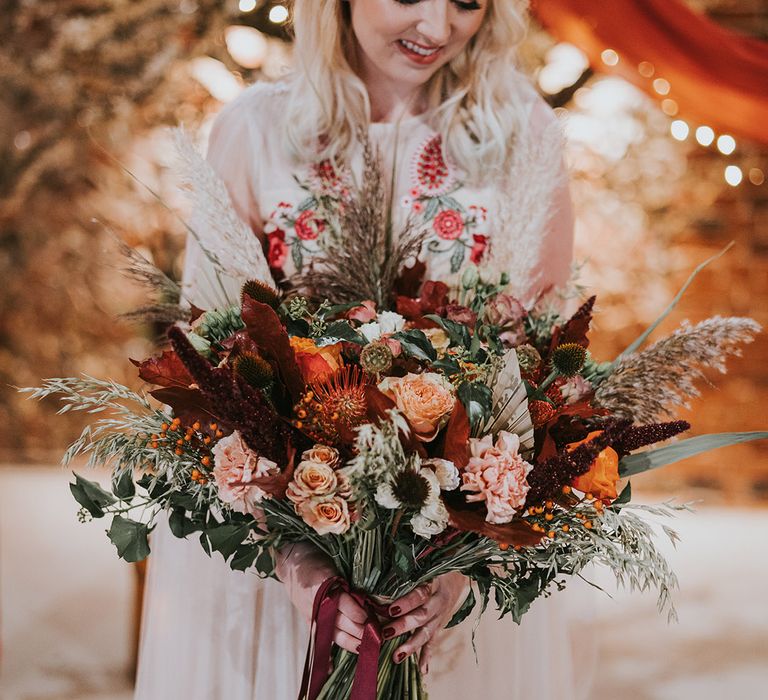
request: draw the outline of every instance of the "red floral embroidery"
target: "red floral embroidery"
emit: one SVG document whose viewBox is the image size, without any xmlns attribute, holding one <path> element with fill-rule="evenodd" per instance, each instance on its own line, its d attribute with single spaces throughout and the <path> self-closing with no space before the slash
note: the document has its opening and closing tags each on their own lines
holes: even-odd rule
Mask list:
<svg viewBox="0 0 768 700">
<path fill-rule="evenodd" d="M 268 263 L 270 267 L 280 269 L 284 266 L 287 256 L 288 250 L 288 246 L 285 241 L 285 232 L 281 229 L 277 229 L 268 235 Z"/>
<path fill-rule="evenodd" d="M 325 224 L 324 220 L 318 217 L 314 211 L 310 210 L 305 210 L 297 218 L 294 225 L 297 236 L 302 240 L 316 240 L 325 228 Z"/>
<path fill-rule="evenodd" d="M 460 213 L 454 209 L 447 209 L 437 214 L 433 222 L 433 227 L 437 235 L 444 240 L 454 240 L 459 238 L 462 234 L 464 227 L 464 220 Z"/>
<path fill-rule="evenodd" d="M 488 237 L 480 234 L 474 234 L 473 237 L 474 243 L 471 250 L 470 257 L 472 264 L 479 264 L 482 260 L 488 245 Z"/>
<path fill-rule="evenodd" d="M 436 134 L 427 141 L 418 152 L 414 165 L 414 177 L 421 190 L 430 193 L 437 193 L 446 189 L 450 186 L 451 174 L 450 169 L 443 156 L 441 135 Z"/>
</svg>

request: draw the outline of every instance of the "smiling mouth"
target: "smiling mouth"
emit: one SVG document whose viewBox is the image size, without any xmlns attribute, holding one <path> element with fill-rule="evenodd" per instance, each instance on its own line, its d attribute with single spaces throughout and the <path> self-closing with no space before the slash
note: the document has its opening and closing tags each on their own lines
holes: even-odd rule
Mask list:
<svg viewBox="0 0 768 700">
<path fill-rule="evenodd" d="M 440 51 L 442 47 L 425 47 L 409 41 L 401 39 L 397 42 L 409 51 L 426 58 L 433 56 Z"/>
</svg>

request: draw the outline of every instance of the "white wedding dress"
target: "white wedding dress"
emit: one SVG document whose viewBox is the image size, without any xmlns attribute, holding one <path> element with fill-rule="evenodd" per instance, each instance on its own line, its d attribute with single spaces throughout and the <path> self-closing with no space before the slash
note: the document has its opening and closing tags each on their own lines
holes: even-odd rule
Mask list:
<svg viewBox="0 0 768 700">
<path fill-rule="evenodd" d="M 163 521 L 152 534 L 135 700 L 294 700 L 297 696 L 307 641 L 307 626 L 290 604 L 280 582 L 259 579 L 254 573 L 232 572 L 218 555 L 208 559 L 194 535 L 188 541 L 176 540 Z M 476 630 L 477 664 L 471 643 L 473 619 L 442 634 L 430 665 L 427 687 L 433 700 L 472 696 L 489 700 L 580 700 L 587 697 L 594 645 L 583 631 L 589 620 L 591 595 L 575 585 L 572 590 L 536 601 L 520 627 L 510 619 L 496 620 L 492 603 Z M 219 114 L 210 136 L 208 160 L 224 180 L 239 216 L 267 235 L 269 262 L 277 276 L 290 276 L 312 253 L 325 227 L 313 205 L 311 190 L 331 195 L 345 186 L 347 174 L 324 167 L 299 169 L 284 156 L 276 129 L 286 94 L 283 87 L 260 84 L 251 87 Z M 396 141 L 399 163 L 394 182 L 395 222 L 402 222 L 407 213 L 418 214 L 432 233 L 433 245 L 425 257 L 429 278 L 451 280 L 462 265 L 515 242 L 491 239 L 499 194 L 490 187 L 472 189 L 462 183 L 461 174 L 444 158 L 439 139 L 420 117 L 413 117 L 400 124 L 371 124 L 370 137 L 382 146 L 386 166 L 391 164 Z M 567 182 L 560 181 L 551 187 L 523 180 L 514 187 L 532 187 L 548 195 L 552 215 L 541 237 L 538 285 L 562 284 L 568 277 L 572 254 L 573 224 Z M 185 286 L 188 299 L 204 309 L 217 304 L 218 298 L 210 269 L 196 244 L 190 242 L 185 269 Z M 531 127 L 527 138 L 536 138 L 553 118 L 551 111 L 530 90 L 520 96 L 527 101 Z M 360 160 L 352 158 L 351 173 L 360 173 Z M 231 289 L 236 292 L 240 282 L 230 279 Z M 463 225 L 460 231 L 450 225 L 459 219 Z"/>
</svg>

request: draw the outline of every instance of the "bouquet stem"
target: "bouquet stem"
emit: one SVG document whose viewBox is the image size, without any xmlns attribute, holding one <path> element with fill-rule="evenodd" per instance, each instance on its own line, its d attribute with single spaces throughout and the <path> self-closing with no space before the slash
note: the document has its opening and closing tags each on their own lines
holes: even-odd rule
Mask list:
<svg viewBox="0 0 768 700">
<path fill-rule="evenodd" d="M 423 687 L 417 656 L 411 655 L 398 665 L 393 660 L 393 652 L 406 638 L 402 636 L 383 643 L 380 657 L 377 684 L 377 700 L 427 700 L 427 694 Z M 317 700 L 337 700 L 350 697 L 357 664 L 357 655 L 336 647 L 333 653 L 333 671 L 319 695 Z"/>
</svg>

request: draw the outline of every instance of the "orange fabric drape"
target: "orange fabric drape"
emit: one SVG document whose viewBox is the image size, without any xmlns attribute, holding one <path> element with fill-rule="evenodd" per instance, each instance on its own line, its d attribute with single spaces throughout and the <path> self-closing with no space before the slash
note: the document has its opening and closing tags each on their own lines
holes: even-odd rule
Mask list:
<svg viewBox="0 0 768 700">
<path fill-rule="evenodd" d="M 533 8 L 540 21 L 558 39 L 572 43 L 586 52 L 594 68 L 622 76 L 656 97 L 661 97 L 653 90 L 653 79 L 660 78 L 667 80 L 672 88 L 667 96 L 678 103 L 680 118 L 711 126 L 718 132 L 726 132 L 768 144 L 768 43 L 739 34 L 722 27 L 704 15 L 697 14 L 680 0 L 535 0 Z M 621 57 L 617 66 L 606 66 L 600 58 L 605 49 L 614 49 Z M 652 64 L 655 70 L 650 78 L 641 76 L 637 69 L 642 61 Z"/>
</svg>

